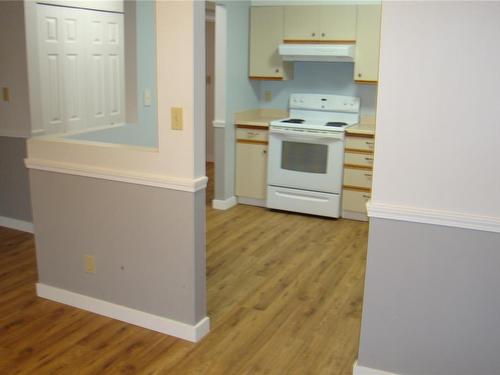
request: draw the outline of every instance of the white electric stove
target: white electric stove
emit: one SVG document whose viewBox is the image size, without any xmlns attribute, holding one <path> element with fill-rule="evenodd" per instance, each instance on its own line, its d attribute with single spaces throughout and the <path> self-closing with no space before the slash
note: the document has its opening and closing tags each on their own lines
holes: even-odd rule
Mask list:
<svg viewBox="0 0 500 375">
<path fill-rule="evenodd" d="M 278 209 L 338 218 L 340 214 L 342 188 L 344 153 L 344 133 L 345 129 L 359 122 L 360 99 L 356 97 L 315 94 L 292 94 L 289 101 L 290 117 L 270 123 L 269 144 L 267 203 L 268 208 Z"/>
</svg>

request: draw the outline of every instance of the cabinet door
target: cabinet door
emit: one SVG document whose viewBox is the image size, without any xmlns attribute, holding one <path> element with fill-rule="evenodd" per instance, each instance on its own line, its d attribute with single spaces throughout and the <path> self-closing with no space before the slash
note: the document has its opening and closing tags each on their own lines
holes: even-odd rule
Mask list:
<svg viewBox="0 0 500 375">
<path fill-rule="evenodd" d="M 284 12 L 282 7 L 251 7 L 251 14 L 250 37 L 250 61 L 249 74 L 250 78 L 266 78 L 283 79 L 285 74 L 282 60 L 278 53 L 278 46 L 283 40 L 283 22 Z"/>
<path fill-rule="evenodd" d="M 267 145 L 248 143 L 237 142 L 236 159 L 236 196 L 259 199 L 266 199 L 267 171 Z"/>
<path fill-rule="evenodd" d="M 327 6 L 320 6 L 319 21 L 321 29 L 320 32 L 321 41 L 344 42 L 344 41 L 351 42 L 356 41 L 356 5 L 331 5 Z"/>
<path fill-rule="evenodd" d="M 284 39 L 288 41 L 303 41 L 320 40 L 320 27 L 319 22 L 321 7 L 319 6 L 285 6 L 284 23 Z"/>
<path fill-rule="evenodd" d="M 381 5 L 359 5 L 357 13 L 356 49 L 355 58 L 354 80 L 360 82 L 378 82 L 379 58 L 380 36 L 381 9 Z"/>
</svg>

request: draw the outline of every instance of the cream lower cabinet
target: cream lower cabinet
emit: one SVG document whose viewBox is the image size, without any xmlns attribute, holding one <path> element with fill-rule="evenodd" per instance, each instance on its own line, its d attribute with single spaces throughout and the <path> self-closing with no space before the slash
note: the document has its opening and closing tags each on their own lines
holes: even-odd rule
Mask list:
<svg viewBox="0 0 500 375">
<path fill-rule="evenodd" d="M 368 220 L 366 208 L 366 203 L 371 197 L 371 195 L 374 141 L 374 137 L 370 135 L 358 136 L 360 135 L 351 135 L 347 134 L 346 139 L 344 162 L 344 178 L 342 198 L 342 218 L 366 221 Z"/>
<path fill-rule="evenodd" d="M 278 45 L 283 42 L 283 32 L 284 12 L 283 7 L 273 7 L 264 6 L 260 7 L 252 7 L 250 19 L 250 46 L 249 79 L 272 80 L 286 80 L 292 78 L 293 66 L 288 62 L 284 62 L 278 52 Z"/>
<path fill-rule="evenodd" d="M 355 58 L 354 81 L 361 83 L 375 83 L 378 81 L 379 61 L 380 32 L 381 18 L 381 5 L 371 5 L 366 4 L 362 5 L 358 5 L 356 33 L 356 47 Z"/>
<path fill-rule="evenodd" d="M 236 194 L 240 202 L 258 205 L 265 205 L 267 185 L 267 151 L 268 147 L 267 136 L 267 129 L 260 129 L 247 126 L 237 126 L 236 139 Z"/>
</svg>

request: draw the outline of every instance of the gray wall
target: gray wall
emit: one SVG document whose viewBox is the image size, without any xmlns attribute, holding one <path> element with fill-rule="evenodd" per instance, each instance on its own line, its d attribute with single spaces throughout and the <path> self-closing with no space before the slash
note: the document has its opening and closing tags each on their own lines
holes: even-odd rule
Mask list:
<svg viewBox="0 0 500 375">
<path fill-rule="evenodd" d="M 205 262 L 204 258 L 205 236 L 204 220 L 205 198 L 203 190 L 196 193 L 191 193 L 105 180 L 31 170 L 30 175 L 34 217 L 36 229 L 37 259 L 40 282 L 49 285 L 193 325 L 206 316 L 205 285 Z M 84 255 L 95 255 L 96 274 L 84 273 Z"/>
<path fill-rule="evenodd" d="M 0 216 L 31 222 L 32 218 L 30 200 L 28 172 L 24 165 L 24 159 L 26 156 L 26 140 L 23 138 L 0 137 Z"/>
<path fill-rule="evenodd" d="M 369 244 L 361 336 L 358 363 L 359 365 L 407 375 L 443 375 L 500 374 L 500 295 L 497 288 L 500 283 L 500 234 L 495 233 L 424 224 L 372 218 L 370 225 Z"/>
</svg>

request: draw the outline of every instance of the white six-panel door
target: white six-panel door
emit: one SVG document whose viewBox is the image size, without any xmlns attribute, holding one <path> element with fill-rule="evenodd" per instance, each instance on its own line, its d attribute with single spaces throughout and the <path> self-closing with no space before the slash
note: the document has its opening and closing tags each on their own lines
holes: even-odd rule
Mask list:
<svg viewBox="0 0 500 375">
<path fill-rule="evenodd" d="M 124 122 L 124 63 L 123 18 L 122 14 L 68 8 L 37 4 L 38 19 L 42 107 L 44 126 L 48 133 L 72 131 Z"/>
</svg>

